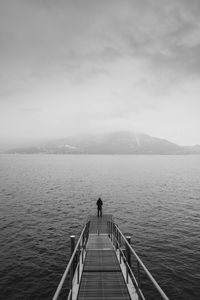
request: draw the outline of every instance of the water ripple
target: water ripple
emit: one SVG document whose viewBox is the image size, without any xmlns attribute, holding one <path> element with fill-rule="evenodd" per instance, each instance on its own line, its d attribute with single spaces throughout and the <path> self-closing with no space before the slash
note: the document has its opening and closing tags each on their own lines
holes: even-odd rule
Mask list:
<svg viewBox="0 0 200 300">
<path fill-rule="evenodd" d="M 8 300 L 17 299 L 50 299 L 54 292 L 68 261 L 70 250 L 69 235 L 74 234 L 78 235 L 88 215 L 96 213 L 95 205 L 97 197 L 101 196 L 104 202 L 104 211 L 113 214 L 122 231 L 132 235 L 132 243 L 148 268 L 171 299 L 180 300 L 200 300 L 200 291 L 199 287 L 200 275 L 199 269 L 200 249 L 199 230 L 200 224 L 200 189 L 199 185 L 200 171 L 200 156 L 59 156 L 53 155 L 23 156 L 11 155 L 9 156 L 0 156 L 0 176 L 1 188 L 0 192 L 1 230 L 1 254 L 0 258 L 1 268 L 1 297 Z M 150 291 L 148 299 L 156 299 Z"/>
</svg>

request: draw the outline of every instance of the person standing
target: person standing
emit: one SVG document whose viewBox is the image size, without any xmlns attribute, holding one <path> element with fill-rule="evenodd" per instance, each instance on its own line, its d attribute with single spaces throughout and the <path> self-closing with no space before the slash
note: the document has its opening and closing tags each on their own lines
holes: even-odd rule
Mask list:
<svg viewBox="0 0 200 300">
<path fill-rule="evenodd" d="M 103 203 L 101 199 L 102 198 L 99 198 L 96 203 L 97 207 L 97 216 L 100 217 L 98 216 L 102 217 L 102 209 Z"/>
</svg>

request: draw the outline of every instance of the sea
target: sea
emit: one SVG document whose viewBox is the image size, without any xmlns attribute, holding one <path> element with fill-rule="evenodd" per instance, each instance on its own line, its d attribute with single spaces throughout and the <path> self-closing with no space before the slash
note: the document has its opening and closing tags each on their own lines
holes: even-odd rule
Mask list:
<svg viewBox="0 0 200 300">
<path fill-rule="evenodd" d="M 96 201 L 100 196 L 103 201 L 103 213 L 112 214 L 123 233 L 131 235 L 131 242 L 136 252 L 161 287 L 171 300 L 200 300 L 200 155 L 80 155 L 1 155 L 0 157 L 0 224 L 1 228 L 0 243 L 0 299 L 5 300 L 28 300 L 51 299 L 66 267 L 70 256 L 70 235 L 74 233 L 77 239 L 89 215 L 96 214 Z M 156 295 L 149 293 L 146 299 L 159 299 Z"/>
</svg>

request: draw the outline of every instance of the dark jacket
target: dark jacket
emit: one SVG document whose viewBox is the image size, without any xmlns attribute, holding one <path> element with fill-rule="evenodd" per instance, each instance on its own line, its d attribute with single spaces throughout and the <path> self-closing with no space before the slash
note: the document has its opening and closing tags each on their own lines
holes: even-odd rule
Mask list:
<svg viewBox="0 0 200 300">
<path fill-rule="evenodd" d="M 98 209 L 102 209 L 101 208 L 103 204 L 102 200 L 101 199 L 100 197 L 97 201 L 96 205 L 98 206 Z"/>
</svg>

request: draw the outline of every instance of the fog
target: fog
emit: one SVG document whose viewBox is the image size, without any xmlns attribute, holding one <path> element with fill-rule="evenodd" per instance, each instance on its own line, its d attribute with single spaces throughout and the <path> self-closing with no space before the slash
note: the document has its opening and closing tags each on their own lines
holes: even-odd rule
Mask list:
<svg viewBox="0 0 200 300">
<path fill-rule="evenodd" d="M 155 1 L 151 0 L 129 1 L 110 0 L 48 1 L 6 0 L 0 2 L 0 144 L 5 146 L 70 136 L 74 134 L 107 132 L 118 130 L 126 130 L 144 133 L 163 138 L 182 145 L 200 144 L 200 103 L 199 99 L 200 89 L 200 63 L 199 59 L 200 41 L 200 4 L 199 0 Z"/>
</svg>

